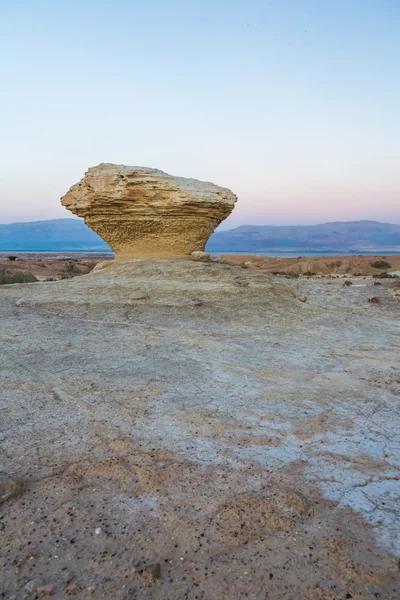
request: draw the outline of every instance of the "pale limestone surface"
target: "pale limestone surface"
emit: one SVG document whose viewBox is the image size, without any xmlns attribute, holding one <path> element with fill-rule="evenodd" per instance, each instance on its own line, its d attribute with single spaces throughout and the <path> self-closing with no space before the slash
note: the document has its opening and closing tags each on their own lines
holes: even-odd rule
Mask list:
<svg viewBox="0 0 400 600">
<path fill-rule="evenodd" d="M 73 213 L 84 218 L 86 224 L 103 238 L 115 252 L 117 259 L 144 257 L 187 257 L 194 251 L 202 251 L 215 228 L 231 213 L 237 198 L 230 190 L 210 183 L 181 177 L 175 177 L 156 169 L 103 163 L 89 169 L 82 180 L 73 186 L 61 199 L 62 204 Z"/>
<path fill-rule="evenodd" d="M 89 275 L 63 281 L 0 287 L 0 478 L 24 480 L 23 494 L 0 505 L 0 588 L 5 597 L 26 600 L 24 589 L 52 585 L 55 599 L 69 597 L 118 600 L 205 599 L 297 600 L 398 599 L 400 541 L 399 504 L 400 480 L 400 306 L 382 286 L 333 286 L 326 280 L 298 282 L 226 264 L 180 260 L 136 260 L 102 263 Z M 380 304 L 368 304 L 371 295 L 379 295 Z"/>
</svg>

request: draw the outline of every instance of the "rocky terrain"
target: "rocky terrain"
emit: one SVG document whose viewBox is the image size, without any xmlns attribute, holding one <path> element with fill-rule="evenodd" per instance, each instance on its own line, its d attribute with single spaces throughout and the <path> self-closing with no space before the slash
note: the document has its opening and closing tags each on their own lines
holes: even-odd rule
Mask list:
<svg viewBox="0 0 400 600">
<path fill-rule="evenodd" d="M 55 279 L 66 279 L 75 276 L 89 273 L 94 267 L 99 260 L 93 259 L 34 259 L 20 259 L 16 260 L 4 259 L 0 258 L 0 272 L 3 271 L 14 273 L 16 272 L 29 273 L 33 274 L 39 281 L 45 281 Z"/>
<path fill-rule="evenodd" d="M 172 176 L 157 169 L 103 163 L 89 169 L 82 180 L 73 186 L 61 199 L 62 204 L 76 215 L 84 218 L 86 224 L 92 229 L 114 250 L 117 260 L 138 257 L 188 257 L 194 251 L 202 251 L 215 228 L 231 213 L 237 198 L 231 191 L 208 182 Z"/>
<path fill-rule="evenodd" d="M 63 281 L 1 286 L 0 337 L 3 350 L 0 356 L 0 595 L 18 600 L 33 598 L 196 599 L 238 598 L 299 600 L 398 599 L 400 546 L 399 491 L 400 306 L 384 280 L 376 287 L 372 278 L 346 287 L 328 279 L 292 279 L 224 263 L 158 259 L 101 263 L 90 274 Z"/>
<path fill-rule="evenodd" d="M 274 274 L 282 274 L 306 276 L 313 275 L 323 276 L 342 275 L 347 277 L 372 275 L 376 278 L 385 277 L 393 273 L 400 272 L 400 255 L 382 256 L 305 257 L 291 258 L 278 258 L 265 256 L 221 254 L 214 259 L 221 262 L 239 265 L 243 267 L 260 270 Z M 78 275 L 86 274 L 92 270 L 97 263 L 106 260 L 112 260 L 112 255 L 89 253 L 73 253 L 64 255 L 60 253 L 18 253 L 11 255 L 4 253 L 0 253 L 0 270 L 11 272 L 17 271 L 31 273 L 40 281 L 51 279 L 67 278 Z"/>
<path fill-rule="evenodd" d="M 259 269 L 267 272 L 276 273 L 285 273 L 299 275 L 309 274 L 316 275 L 375 275 L 388 274 L 392 272 L 400 271 L 400 254 L 392 255 L 346 256 L 326 256 L 318 257 L 300 256 L 296 258 L 288 258 L 250 255 L 246 254 L 220 254 L 219 260 L 227 261 L 231 263 Z"/>
</svg>

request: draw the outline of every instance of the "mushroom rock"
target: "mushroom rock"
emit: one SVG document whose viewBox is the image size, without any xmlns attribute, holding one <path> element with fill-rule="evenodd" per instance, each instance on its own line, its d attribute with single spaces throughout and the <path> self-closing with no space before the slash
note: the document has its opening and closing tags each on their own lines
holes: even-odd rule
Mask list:
<svg viewBox="0 0 400 600">
<path fill-rule="evenodd" d="M 190 256 L 192 252 L 204 250 L 207 240 L 219 223 L 231 213 L 237 198 L 231 191 L 208 182 L 173 176 L 156 169 L 112 164 L 101 164 L 89 169 L 81 181 L 75 184 L 61 199 L 62 204 L 73 213 L 84 218 L 86 224 L 98 234 L 114 251 L 118 260 L 141 257 L 158 257 L 162 258 Z"/>
</svg>

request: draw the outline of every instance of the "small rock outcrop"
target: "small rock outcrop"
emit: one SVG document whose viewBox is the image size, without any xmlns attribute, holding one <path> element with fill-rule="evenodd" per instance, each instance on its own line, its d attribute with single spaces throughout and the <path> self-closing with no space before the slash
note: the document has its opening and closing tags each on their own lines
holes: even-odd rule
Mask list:
<svg viewBox="0 0 400 600">
<path fill-rule="evenodd" d="M 195 251 L 191 253 L 192 259 L 192 260 L 198 262 L 206 262 L 210 260 L 211 254 L 207 252 L 201 251 Z"/>
<path fill-rule="evenodd" d="M 73 213 L 84 218 L 86 224 L 98 234 L 114 250 L 117 259 L 124 259 L 142 257 L 157 257 L 166 258 L 190 256 L 193 251 L 203 250 L 209 237 L 220 222 L 228 216 L 233 208 L 237 198 L 231 191 L 208 182 L 172 176 L 157 169 L 111 164 L 101 164 L 89 169 L 82 180 L 73 186 L 61 199 L 62 204 Z"/>
</svg>

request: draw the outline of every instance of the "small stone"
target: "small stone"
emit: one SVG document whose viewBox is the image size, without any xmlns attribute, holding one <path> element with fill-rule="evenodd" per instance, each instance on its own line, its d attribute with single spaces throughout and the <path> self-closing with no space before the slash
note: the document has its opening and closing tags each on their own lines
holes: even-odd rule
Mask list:
<svg viewBox="0 0 400 600">
<path fill-rule="evenodd" d="M 235 282 L 234 280 L 234 285 L 238 286 L 239 287 L 246 287 L 250 284 L 246 281 L 242 280 L 236 280 Z"/>
<path fill-rule="evenodd" d="M 138 292 L 130 297 L 130 300 L 133 301 L 144 300 L 148 299 L 149 296 L 143 293 Z"/>
<path fill-rule="evenodd" d="M 49 596 L 53 595 L 54 591 L 54 590 L 53 586 L 48 584 L 48 585 L 41 586 L 37 588 L 37 592 L 39 596 Z"/>
<path fill-rule="evenodd" d="M 11 479 L 0 482 L 0 504 L 10 499 L 18 497 L 23 491 L 24 485 L 22 480 L 15 480 Z"/>
<path fill-rule="evenodd" d="M 300 302 L 306 303 L 307 301 L 307 296 L 303 295 L 305 296 L 301 296 L 298 298 Z"/>
<path fill-rule="evenodd" d="M 379 298 L 377 297 L 373 297 L 369 299 L 368 298 L 368 303 L 377 304 L 379 304 L 381 302 Z"/>
<path fill-rule="evenodd" d="M 66 584 L 69 584 L 73 580 L 75 576 L 73 572 L 69 571 L 67 571 L 64 576 L 64 580 Z"/>
<path fill-rule="evenodd" d="M 201 251 L 194 251 L 191 253 L 192 259 L 193 261 L 204 262 L 205 262 L 209 261 L 211 254 L 207 252 Z"/>
<path fill-rule="evenodd" d="M 150 581 L 156 581 L 161 579 L 161 565 L 158 563 L 154 563 L 156 564 L 149 565 L 143 568 L 141 572 L 140 573 L 142 576 Z"/>
<path fill-rule="evenodd" d="M 43 581 L 39 579 L 35 579 L 27 582 L 23 589 L 26 593 L 31 594 L 36 592 L 39 587 L 43 586 Z"/>
<path fill-rule="evenodd" d="M 99 527 L 95 529 L 95 533 L 96 535 L 100 535 L 102 531 L 100 527 Z"/>
<path fill-rule="evenodd" d="M 81 589 L 78 585 L 74 584 L 67 586 L 66 593 L 67 595 L 72 596 L 78 594 L 81 590 Z"/>
<path fill-rule="evenodd" d="M 190 301 L 190 304 L 198 307 L 204 305 L 204 303 L 201 299 L 195 298 Z"/>
<path fill-rule="evenodd" d="M 37 586 L 34 580 L 30 580 L 24 587 L 24 591 L 28 593 L 32 593 L 36 591 L 37 590 Z"/>
<path fill-rule="evenodd" d="M 70 348 L 68 347 L 72 347 L 72 343 L 71 342 L 67 342 L 65 345 L 65 347 Z"/>
</svg>

